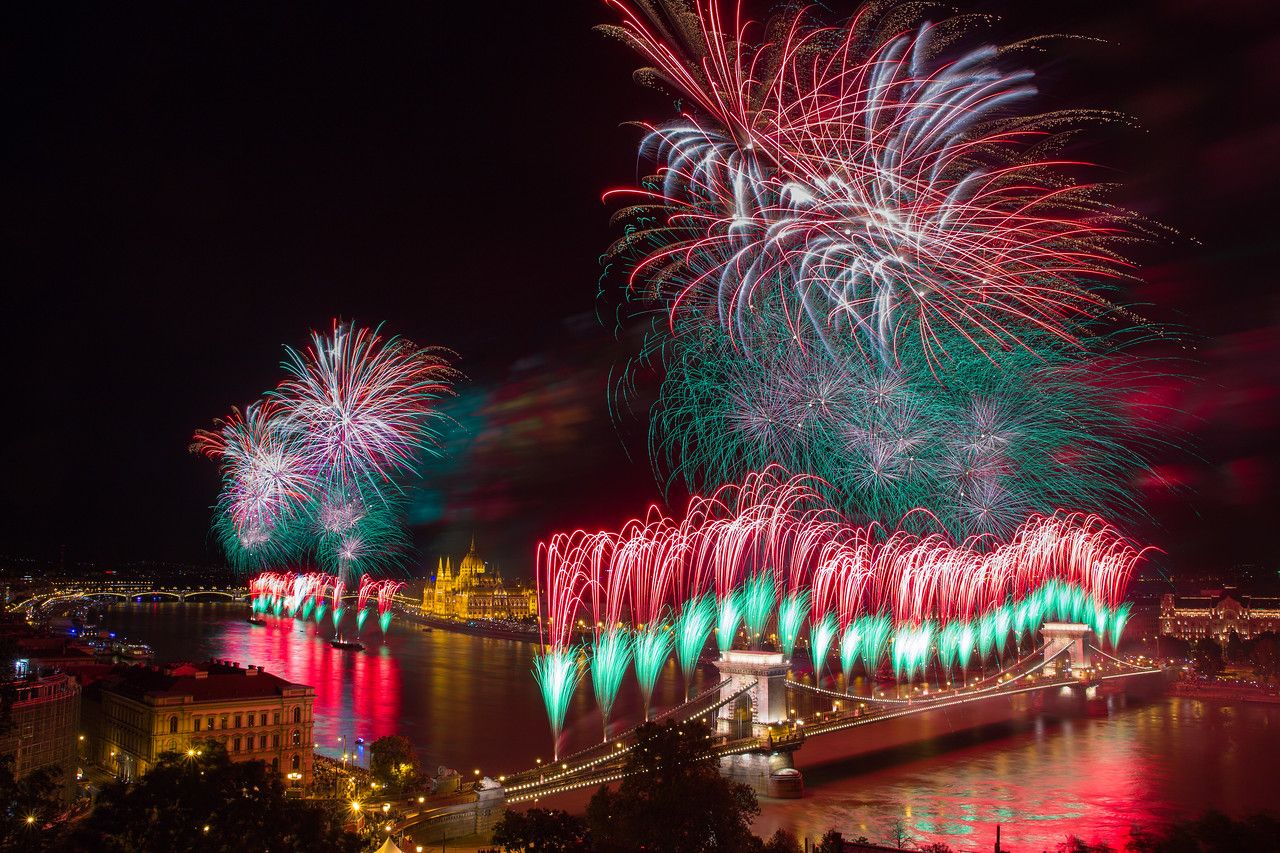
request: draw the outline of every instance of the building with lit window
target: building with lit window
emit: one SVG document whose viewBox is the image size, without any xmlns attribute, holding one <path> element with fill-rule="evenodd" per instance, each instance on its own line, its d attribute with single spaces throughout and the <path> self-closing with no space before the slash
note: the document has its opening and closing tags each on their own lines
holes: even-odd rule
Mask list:
<svg viewBox="0 0 1280 853">
<path fill-rule="evenodd" d="M 311 783 L 313 763 L 313 687 L 291 683 L 251 665 L 243 667 L 237 662 L 213 661 L 202 664 L 181 663 L 163 667 L 124 666 L 86 687 L 83 714 L 90 760 L 122 779 L 133 779 L 147 772 L 164 752 L 184 752 L 203 740 L 215 739 L 224 744 L 231 761 L 262 760 L 280 774 L 287 787 L 304 787 Z"/>
<path fill-rule="evenodd" d="M 46 767 L 59 768 L 64 793 L 69 796 L 74 790 L 78 765 L 77 750 L 81 703 L 81 690 L 77 681 L 68 674 L 60 672 L 28 673 L 25 660 L 19 660 L 18 677 L 4 685 L 12 698 L 12 706 L 8 709 L 10 726 L 0 736 L 0 754 L 14 755 L 14 773 L 18 779 Z"/>
<path fill-rule="evenodd" d="M 1224 643 L 1234 631 L 1243 641 L 1265 632 L 1280 632 L 1280 597 L 1242 595 L 1232 589 L 1192 596 L 1166 594 L 1162 596 L 1159 617 L 1161 634 L 1191 641 L 1208 637 Z"/>
<path fill-rule="evenodd" d="M 473 537 L 468 553 L 458 562 L 456 572 L 449 557 L 441 558 L 434 581 L 427 583 L 423 595 L 423 611 L 438 617 L 466 619 L 519 619 L 537 615 L 536 593 L 517 586 L 507 587 L 499 574 L 477 555 Z"/>
</svg>

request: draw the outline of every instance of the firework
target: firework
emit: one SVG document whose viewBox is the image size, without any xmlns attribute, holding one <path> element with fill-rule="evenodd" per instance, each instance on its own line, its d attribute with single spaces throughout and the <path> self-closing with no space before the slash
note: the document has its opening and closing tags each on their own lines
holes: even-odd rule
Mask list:
<svg viewBox="0 0 1280 853">
<path fill-rule="evenodd" d="M 405 587 L 404 583 L 391 580 L 382 580 L 378 585 L 376 592 L 376 597 L 379 614 L 379 625 L 383 636 L 388 631 L 393 614 L 393 607 L 396 594 Z"/>
<path fill-rule="evenodd" d="M 759 39 L 739 22 L 724 20 L 718 2 L 702 2 L 662 20 L 648 3 L 634 11 L 619 2 L 622 26 L 606 27 L 651 62 L 646 78 L 688 100 L 691 108 L 675 122 L 651 127 L 640 152 L 656 160 L 661 176 L 628 193 L 636 203 L 623 214 L 637 223 L 611 254 L 634 259 L 630 285 L 667 299 L 671 316 L 701 310 L 749 345 L 762 299 L 777 294 L 794 338 L 809 330 L 824 341 L 845 336 L 880 364 L 894 364 L 904 343 L 914 341 L 930 364 L 940 365 L 952 354 L 940 338 L 955 331 L 968 347 L 990 355 L 1025 346 L 1030 331 L 1075 343 L 1079 321 L 1115 308 L 1090 286 L 1127 277 L 1129 268 L 1114 248 L 1135 230 L 1127 215 L 1099 203 L 1095 186 L 1073 183 L 1063 172 L 1072 164 L 1044 159 L 1046 136 L 1099 115 L 1088 112 L 1036 116 L 1018 112 L 1035 92 L 1030 71 L 1009 69 L 995 48 L 982 47 L 941 60 L 944 29 L 926 24 L 903 33 L 899 16 L 863 12 L 844 28 L 819 27 L 803 7 L 783 13 Z"/>
<path fill-rule="evenodd" d="M 538 547 L 538 582 L 543 652 L 575 655 L 576 625 L 589 617 L 596 630 L 590 658 L 598 701 L 607 719 L 628 659 L 621 633 L 628 618 L 634 626 L 630 650 L 647 709 L 654 683 L 673 646 L 688 678 L 714 621 L 722 655 L 732 649 L 745 616 L 752 645 L 772 618 L 777 620 L 779 643 L 788 656 L 807 620 L 810 653 L 818 679 L 837 640 L 846 683 L 858 661 L 872 674 L 892 647 L 891 666 L 899 678 L 917 678 L 935 654 L 942 669 L 968 666 L 975 650 L 980 660 L 1004 655 L 1009 637 L 1017 641 L 1045 619 L 1090 616 L 1100 638 L 1116 637 L 1124 591 L 1144 553 L 1097 516 L 1069 512 L 1028 518 L 1004 544 L 983 536 L 955 544 L 939 534 L 920 535 L 846 523 L 821 502 L 821 488 L 808 477 L 790 477 L 773 467 L 710 496 L 692 498 L 683 519 L 670 519 L 655 511 L 612 532 L 558 534 Z M 779 598 L 773 566 L 788 566 L 787 593 Z M 551 715 L 556 696 L 547 696 Z"/>
<path fill-rule="evenodd" d="M 681 609 L 674 626 L 676 653 L 684 676 L 686 696 L 688 695 L 694 673 L 708 636 L 716 620 L 714 596 L 708 592 L 690 601 L 686 601 Z"/>
<path fill-rule="evenodd" d="M 778 612 L 778 629 L 779 643 L 784 655 L 788 660 L 792 657 L 799 635 L 802 626 L 808 616 L 810 601 L 810 593 L 806 590 L 801 590 L 790 593 L 783 601 Z"/>
<path fill-rule="evenodd" d="M 442 417 L 435 406 L 458 378 L 446 350 L 421 348 L 395 336 L 385 340 L 378 331 L 335 322 L 330 335 L 313 334 L 313 346 L 301 352 L 287 347 L 284 368 L 290 376 L 263 399 L 216 422 L 213 430 L 198 430 L 190 448 L 218 462 L 224 482 L 214 516 L 214 529 L 231 563 L 240 568 L 295 562 L 311 557 L 349 583 L 356 575 L 397 566 L 407 552 L 401 496 L 403 478 L 415 472 L 422 456 L 440 452 L 435 427 Z M 309 613 L 316 604 L 299 603 Z"/>
<path fill-rule="evenodd" d="M 534 674 L 544 699 L 553 738 L 553 756 L 557 761 L 559 757 L 559 744 L 569 700 L 571 699 L 582 676 L 582 667 L 578 653 L 574 650 L 560 650 L 538 653 L 534 660 Z"/>
<path fill-rule="evenodd" d="M 597 633 L 591 649 L 590 669 L 594 693 L 602 715 L 604 739 L 608 740 L 608 726 L 617 694 L 631 660 L 633 642 L 629 633 L 624 629 L 615 627 Z"/>
<path fill-rule="evenodd" d="M 420 452 L 437 450 L 434 426 L 440 417 L 434 403 L 450 393 L 455 374 L 448 362 L 450 354 L 440 349 L 423 349 L 395 336 L 384 340 L 377 330 L 336 324 L 328 337 L 313 333 L 311 347 L 301 352 L 288 348 L 284 366 L 290 377 L 273 393 L 286 407 L 291 426 L 305 437 L 304 450 L 313 468 L 329 471 L 343 486 L 382 488 L 392 474 L 412 472 Z"/>
<path fill-rule="evenodd" d="M 673 639 L 669 625 L 662 623 L 649 623 L 636 633 L 633 644 L 633 652 L 635 663 L 635 670 L 641 693 L 645 719 L 649 718 L 653 688 L 664 664 L 672 649 Z"/>
</svg>

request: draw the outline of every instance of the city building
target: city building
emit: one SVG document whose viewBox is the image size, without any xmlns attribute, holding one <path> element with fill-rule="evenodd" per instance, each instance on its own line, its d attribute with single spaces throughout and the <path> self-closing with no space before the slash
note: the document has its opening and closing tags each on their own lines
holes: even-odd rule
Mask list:
<svg viewBox="0 0 1280 853">
<path fill-rule="evenodd" d="M 1159 617 L 1161 635 L 1192 641 L 1208 637 L 1224 643 L 1233 631 L 1244 641 L 1264 632 L 1280 632 L 1280 597 L 1243 595 L 1231 589 L 1209 591 L 1193 596 L 1166 594 L 1162 596 Z"/>
<path fill-rule="evenodd" d="M 469 619 L 519 619 L 537 615 L 536 592 L 516 586 L 508 588 L 497 571 L 491 571 L 487 563 L 478 556 L 473 538 L 468 552 L 459 562 L 455 573 L 450 557 L 440 559 L 434 582 L 428 582 L 423 593 L 423 611 L 436 616 Z"/>
<path fill-rule="evenodd" d="M 80 726 L 81 688 L 74 678 L 64 672 L 28 673 L 25 660 L 18 660 L 18 678 L 3 686 L 11 691 L 13 702 L 10 712 L 10 727 L 0 735 L 0 754 L 13 754 L 15 776 L 21 778 L 44 767 L 57 767 L 60 771 L 64 794 L 69 797 L 74 790 L 78 768 L 77 749 Z"/>
<path fill-rule="evenodd" d="M 90 760 L 122 779 L 133 779 L 147 772 L 164 752 L 183 752 L 212 737 L 224 744 L 232 761 L 262 760 L 280 773 L 287 787 L 304 787 L 311 783 L 313 763 L 313 687 L 291 683 L 251 665 L 243 667 L 237 662 L 213 661 L 202 664 L 179 663 L 166 666 L 122 666 L 85 688 L 84 717 Z"/>
</svg>

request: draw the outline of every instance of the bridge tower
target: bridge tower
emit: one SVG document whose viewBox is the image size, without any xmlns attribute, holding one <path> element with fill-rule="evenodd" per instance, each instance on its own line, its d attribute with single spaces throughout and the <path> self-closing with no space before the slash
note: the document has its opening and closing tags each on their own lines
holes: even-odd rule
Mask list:
<svg viewBox="0 0 1280 853">
<path fill-rule="evenodd" d="M 722 681 L 727 681 L 721 689 L 721 699 L 726 700 L 717 712 L 716 731 L 734 741 L 756 738 L 759 745 L 720 759 L 720 768 L 723 775 L 753 787 L 758 793 L 773 797 L 798 798 L 803 794 L 803 778 L 793 765 L 792 752 L 802 742 L 797 739 L 776 743 L 770 724 L 788 724 L 786 685 L 788 663 L 780 652 L 731 650 L 724 653 L 716 665 Z"/>
<path fill-rule="evenodd" d="M 1084 677 L 1092 664 L 1089 648 L 1092 631 L 1087 625 L 1076 623 L 1047 622 L 1043 625 L 1041 632 L 1044 639 L 1044 656 L 1046 663 L 1046 672 L 1052 674 L 1066 674 L 1068 670 L 1078 677 Z"/>
</svg>

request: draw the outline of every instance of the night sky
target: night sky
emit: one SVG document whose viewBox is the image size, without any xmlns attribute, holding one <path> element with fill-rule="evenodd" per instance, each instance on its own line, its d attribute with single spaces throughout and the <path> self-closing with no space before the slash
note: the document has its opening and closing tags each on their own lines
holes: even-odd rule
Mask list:
<svg viewBox="0 0 1280 853">
<path fill-rule="evenodd" d="M 624 121 L 668 118 L 672 99 L 632 83 L 633 56 L 590 28 L 612 18 L 602 2 L 559 0 L 483 7 L 460 4 L 11 4 L 0 14 L 4 87 L 3 184 L 5 412 L 0 458 L 0 556 L 108 563 L 127 560 L 220 561 L 206 531 L 219 482 L 213 465 L 186 452 L 191 431 L 276 384 L 283 344 L 299 345 L 338 315 L 458 351 L 464 373 L 449 461 L 426 467 L 412 507 L 421 559 L 460 548 L 474 531 L 485 553 L 513 575 L 527 574 L 536 538 L 561 527 L 615 524 L 661 496 L 647 468 L 641 419 L 614 426 L 607 409 L 608 376 L 634 349 L 595 320 L 598 258 L 613 236 L 601 192 L 636 178 L 635 131 Z M 1168 552 L 1162 563 L 1174 572 L 1280 562 L 1274 528 L 1280 516 L 1280 302 L 1276 287 L 1280 186 L 1280 30 L 1262 2 L 1207 1 L 1016 3 L 959 4 L 1001 15 L 994 38 L 1064 31 L 1103 40 L 1056 43 L 1040 60 L 1041 106 L 1101 106 L 1132 114 L 1141 129 L 1102 131 L 1073 153 L 1110 167 L 1125 204 L 1169 225 L 1184 237 L 1137 252 L 1146 282 L 1135 294 L 1148 317 L 1186 329 L 1197 349 L 1152 395 L 1183 414 L 1169 418 L 1177 443 L 1154 460 L 1159 480 L 1141 484 L 1153 519 L 1127 525 Z"/>
</svg>

